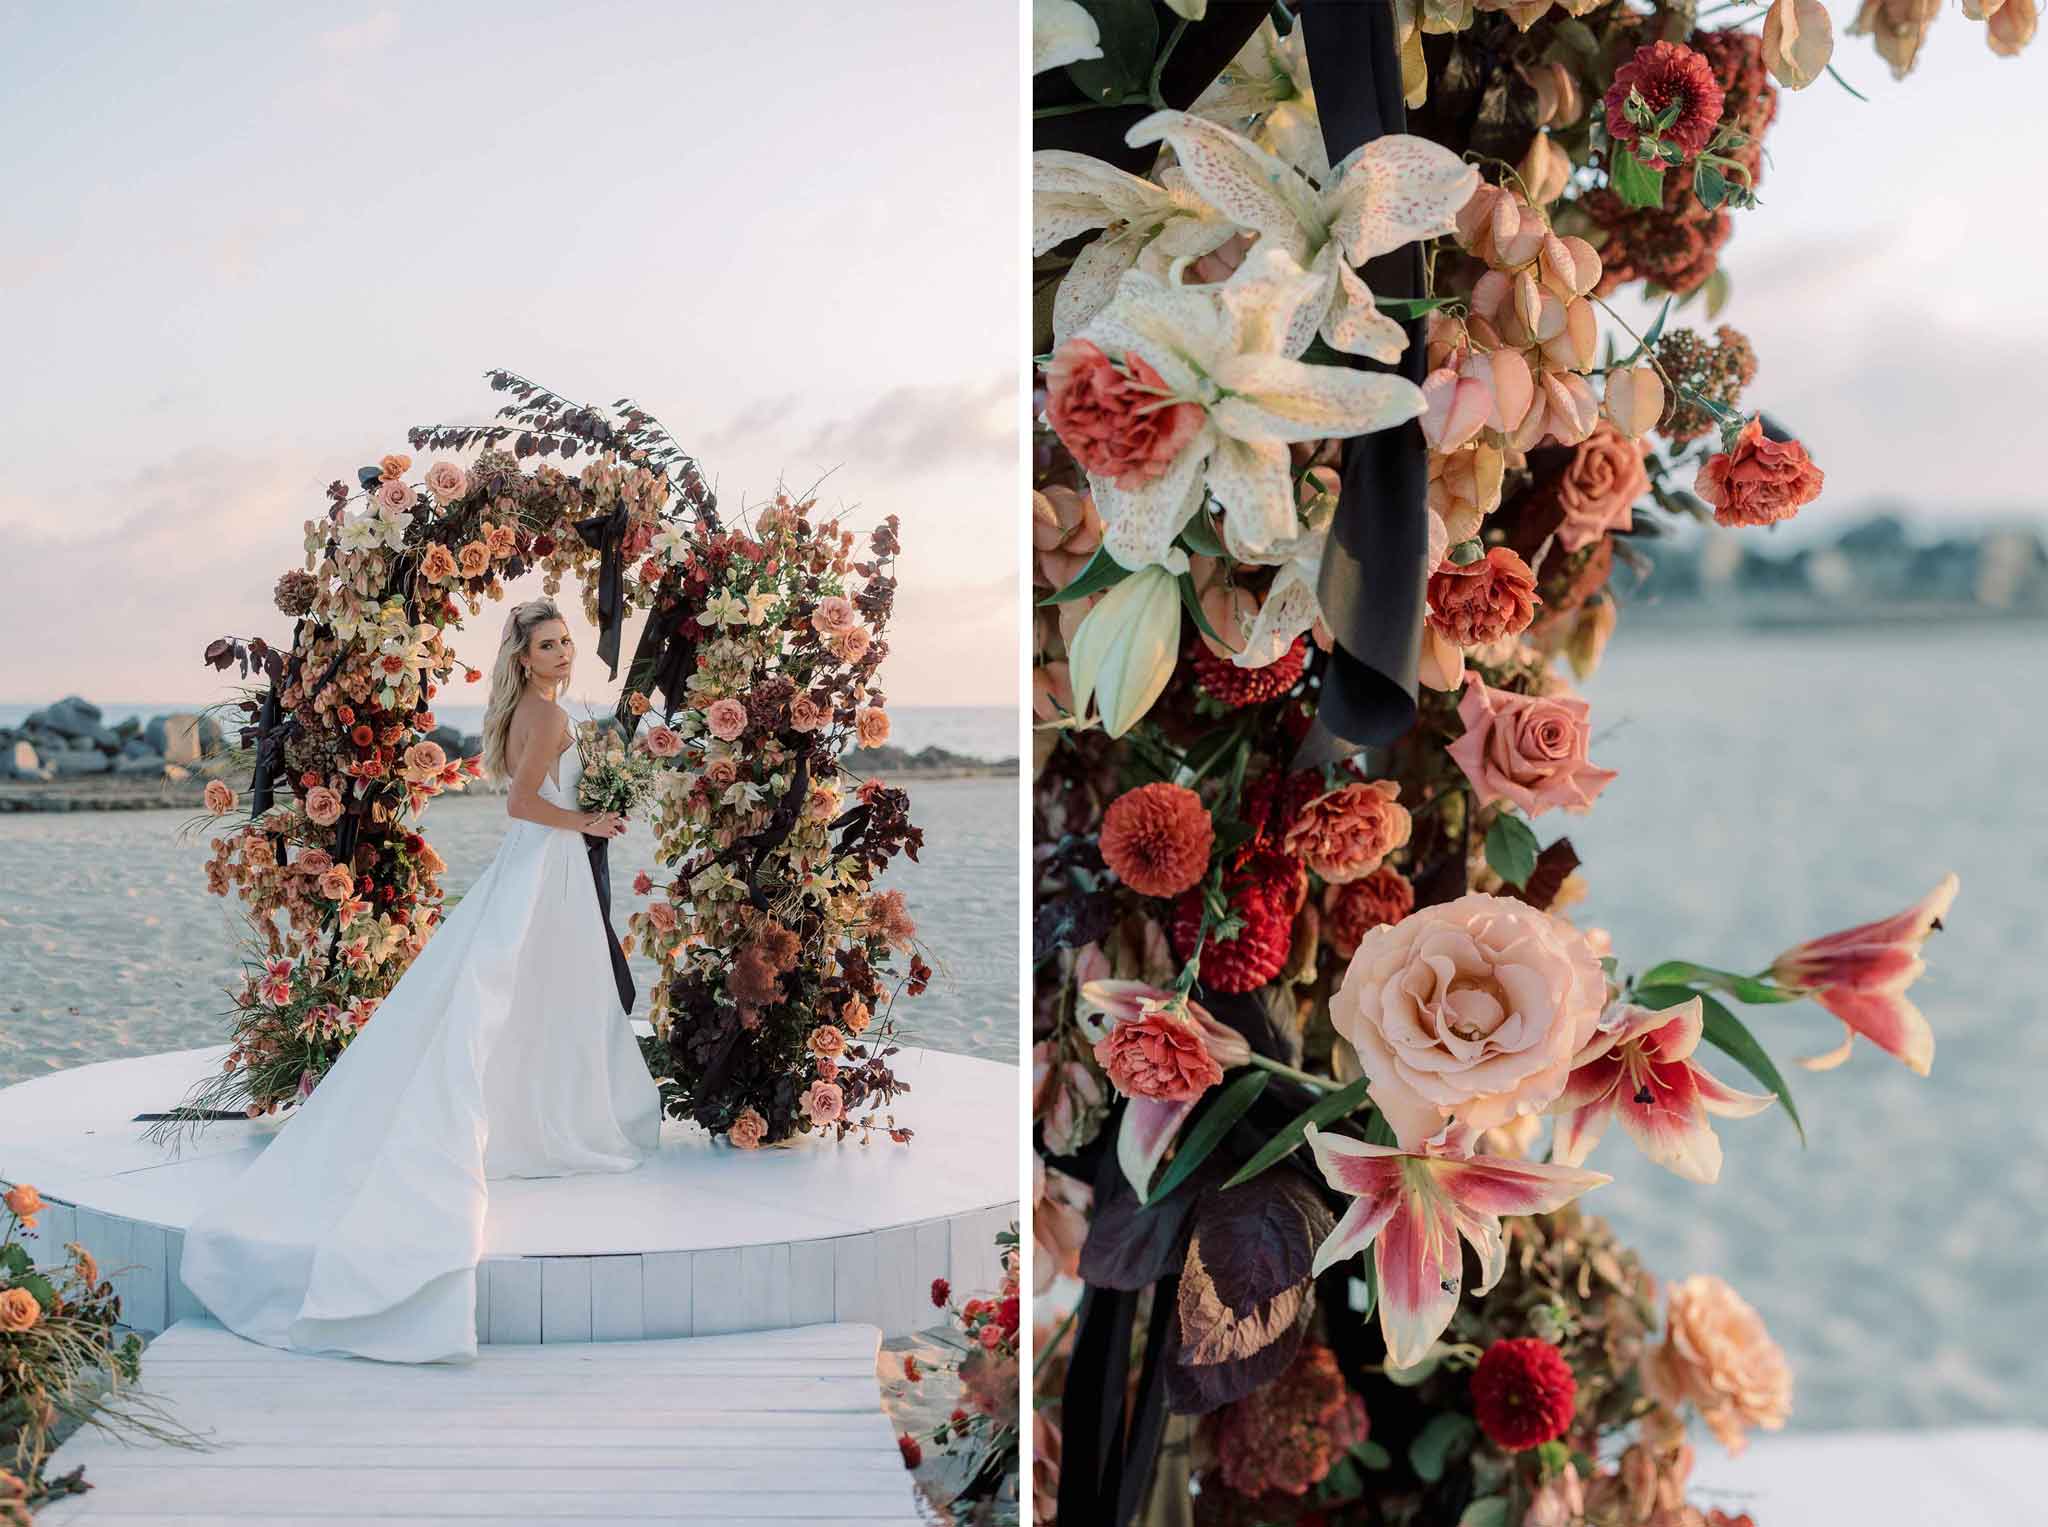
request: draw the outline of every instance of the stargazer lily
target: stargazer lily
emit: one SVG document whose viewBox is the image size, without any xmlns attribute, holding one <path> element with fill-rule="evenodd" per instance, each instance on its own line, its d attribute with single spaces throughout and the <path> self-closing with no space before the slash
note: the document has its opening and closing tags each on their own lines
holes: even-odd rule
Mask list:
<svg viewBox="0 0 2048 1527">
<path fill-rule="evenodd" d="M 1334 1188 L 1357 1198 L 1314 1255 L 1314 1275 L 1371 1247 L 1377 1279 L 1377 1301 L 1389 1367 L 1409 1368 L 1421 1361 L 1456 1313 L 1463 1278 L 1461 1239 L 1471 1243 L 1483 1266 L 1479 1294 L 1487 1293 L 1505 1272 L 1506 1252 L 1501 1216 L 1549 1213 L 1612 1178 L 1581 1168 L 1496 1157 L 1408 1153 L 1307 1127 L 1306 1137 L 1325 1180 Z"/>
<path fill-rule="evenodd" d="M 1926 968 L 1919 954 L 1929 933 L 1938 929 L 1959 889 L 1959 877 L 1951 872 L 1918 904 L 1894 916 L 1802 943 L 1778 956 L 1767 975 L 1781 987 L 1805 993 L 1845 1024 L 1846 1036 L 1838 1049 L 1800 1061 L 1807 1069 L 1826 1070 L 1845 1062 L 1859 1033 L 1924 1077 L 1930 1069 L 1934 1051 L 1933 1030 L 1905 992 Z"/>
<path fill-rule="evenodd" d="M 1120 1023 L 1183 1026 L 1190 1041 L 1205 1050 L 1218 1073 L 1250 1062 L 1250 1045 L 1238 1031 L 1218 1021 L 1182 993 L 1161 989 L 1139 980 L 1102 979 L 1082 984 L 1077 1014 L 1083 1032 L 1092 1044 L 1100 1045 Z M 1109 1079 L 1126 1098 L 1118 1139 L 1118 1163 L 1140 1196 L 1207 1087 L 1185 1096 L 1148 1096 L 1128 1089 L 1129 1077 L 1120 1077 L 1112 1066 Z"/>
<path fill-rule="evenodd" d="M 1614 1114 L 1650 1160 L 1692 1181 L 1711 1184 L 1719 1178 L 1723 1150 L 1707 1116 L 1749 1117 L 1770 1106 L 1776 1099 L 1730 1089 L 1693 1061 L 1705 1024 L 1701 1000 L 1695 997 L 1675 1007 L 1657 1011 L 1633 1004 L 1619 1004 L 1576 1056 L 1566 1087 L 1549 1111 L 1562 1114 L 1553 1143 L 1554 1158 L 1567 1167 L 1583 1164 Z"/>
</svg>

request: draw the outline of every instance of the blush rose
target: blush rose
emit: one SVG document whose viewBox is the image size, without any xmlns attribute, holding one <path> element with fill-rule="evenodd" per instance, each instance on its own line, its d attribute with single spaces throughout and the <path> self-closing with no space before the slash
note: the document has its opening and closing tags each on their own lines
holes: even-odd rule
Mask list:
<svg viewBox="0 0 2048 1527">
<path fill-rule="evenodd" d="M 1475 672 L 1470 677 L 1458 710 L 1466 733 L 1446 749 L 1472 783 L 1480 806 L 1505 800 L 1534 817 L 1559 806 L 1583 814 L 1618 773 L 1593 766 L 1588 757 L 1589 705 L 1575 695 L 1534 696 L 1487 688 Z"/>
</svg>

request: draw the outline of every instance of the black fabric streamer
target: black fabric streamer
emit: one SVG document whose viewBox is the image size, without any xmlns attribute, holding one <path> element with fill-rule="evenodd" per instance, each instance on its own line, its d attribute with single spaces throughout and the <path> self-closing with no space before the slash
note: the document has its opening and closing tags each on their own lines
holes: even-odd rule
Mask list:
<svg viewBox="0 0 2048 1527">
<path fill-rule="evenodd" d="M 610 838 L 583 833 L 584 841 L 606 935 L 613 974 L 622 1006 L 630 1015 L 636 1002 L 636 987 L 620 942 L 611 923 L 611 882 L 608 853 Z"/>
<path fill-rule="evenodd" d="M 1296 754 L 1294 767 L 1316 767 L 1392 741 L 1410 729 L 1418 707 L 1417 673 L 1427 576 L 1427 449 L 1418 421 L 1346 440 L 1342 452 L 1342 490 L 1321 567 L 1318 598 L 1335 645 L 1323 670 L 1321 696 L 1313 725 Z M 1333 165 L 1363 143 L 1407 127 L 1392 6 L 1315 4 L 1302 14 L 1322 131 Z M 1376 297 L 1413 298 L 1423 293 L 1421 245 L 1411 242 L 1366 264 L 1361 274 Z M 1418 318 L 1404 322 L 1407 346 L 1396 368 L 1347 356 L 1360 369 L 1392 370 L 1419 385 L 1426 371 L 1423 322 Z"/>
<path fill-rule="evenodd" d="M 627 506 L 621 501 L 609 513 L 573 522 L 578 535 L 587 545 L 600 549 L 602 554 L 598 592 L 598 612 L 600 628 L 598 651 L 612 679 L 616 680 L 625 609 L 624 588 L 624 541 L 630 518 Z"/>
</svg>

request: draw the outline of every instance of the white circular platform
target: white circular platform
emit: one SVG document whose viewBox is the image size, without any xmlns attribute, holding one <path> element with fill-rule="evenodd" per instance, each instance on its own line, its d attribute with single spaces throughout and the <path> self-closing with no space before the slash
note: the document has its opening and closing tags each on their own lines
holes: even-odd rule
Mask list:
<svg viewBox="0 0 2048 1527">
<path fill-rule="evenodd" d="M 917 1131 L 911 1144 L 810 1143 L 746 1153 L 715 1144 L 696 1125 L 666 1122 L 659 1156 L 631 1174 L 491 1182 L 486 1258 L 478 1270 L 478 1340 L 517 1343 L 681 1337 L 835 1322 L 870 1323 L 897 1337 L 934 1324 L 929 1285 L 942 1276 L 965 1294 L 991 1291 L 1001 1282 L 994 1236 L 1018 1218 L 1021 1092 L 1017 1067 L 943 1052 L 905 1048 L 891 1061 L 911 1090 L 893 1105 L 897 1121 Z M 185 1226 L 200 1206 L 228 1187 L 277 1127 L 277 1121 L 212 1123 L 175 1153 L 149 1143 L 133 1115 L 176 1107 L 196 1079 L 219 1068 L 225 1046 L 87 1065 L 0 1089 L 0 1179 L 34 1184 L 49 1205 L 31 1247 L 40 1261 L 76 1239 L 114 1276 L 127 1325 L 151 1334 L 202 1308 L 177 1279 Z"/>
</svg>

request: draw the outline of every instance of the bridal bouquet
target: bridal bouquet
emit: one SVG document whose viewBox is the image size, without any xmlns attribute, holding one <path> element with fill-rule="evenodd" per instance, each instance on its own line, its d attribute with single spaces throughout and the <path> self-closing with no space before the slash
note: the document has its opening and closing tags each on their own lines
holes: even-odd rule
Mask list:
<svg viewBox="0 0 2048 1527">
<path fill-rule="evenodd" d="M 584 810 L 630 816 L 651 800 L 662 778 L 663 763 L 643 745 L 630 749 L 618 732 L 590 719 L 577 725 L 574 736 L 581 764 L 577 795 Z"/>
<path fill-rule="evenodd" d="M 1721 1128 L 1801 1128 L 1790 1083 L 1741 1010 L 1815 1003 L 1841 1025 L 1841 1043 L 1805 1064 L 1839 1066 L 1859 1039 L 1924 1076 L 1935 1040 L 1907 992 L 1958 888 L 1952 876 L 1900 914 L 1796 945 L 1754 973 L 1626 955 L 1570 918 L 1591 874 L 1555 823 L 1593 808 L 1615 775 L 1591 756 L 1591 709 L 1570 683 L 1596 666 L 1647 538 L 1686 518 L 1745 528 L 1787 520 L 1818 498 L 1824 475 L 1802 445 L 1744 401 L 1758 361 L 1745 335 L 1682 326 L 1688 311 L 1719 312 L 1734 214 L 1767 190 L 1764 144 L 1781 96 L 1826 72 L 1833 34 L 1818 0 L 1725 7 L 1730 25 L 1702 27 L 1692 5 L 1595 0 L 1399 0 L 1387 6 L 1209 7 L 1130 0 L 1039 0 L 1036 256 L 1034 967 L 1037 1266 L 1053 1297 L 1077 1295 L 1036 1393 L 1037 1514 L 1071 1523 L 1379 1521 L 1401 1527 L 1697 1526 L 1730 1520 L 1687 1504 L 1694 1421 L 1731 1449 L 1789 1414 L 1790 1370 L 1753 1308 L 1714 1277 L 1659 1285 L 1579 1198 L 1609 1180 L 1591 1164 L 1607 1130 L 1690 1182 L 1718 1179 Z M 1937 7 L 1870 3 L 1856 17 L 1902 74 Z M 2003 54 L 2032 36 L 2032 0 L 1967 7 Z M 1661 306 L 1639 333 L 1606 302 L 1630 286 Z"/>
</svg>

